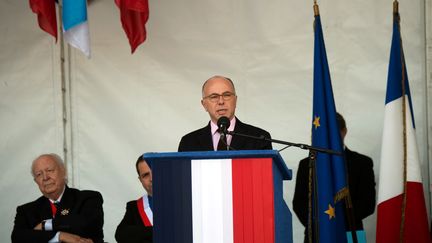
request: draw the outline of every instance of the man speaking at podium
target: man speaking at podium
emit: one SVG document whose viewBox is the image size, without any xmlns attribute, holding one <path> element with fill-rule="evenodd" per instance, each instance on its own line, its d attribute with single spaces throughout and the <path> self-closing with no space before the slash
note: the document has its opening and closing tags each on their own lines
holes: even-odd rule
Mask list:
<svg viewBox="0 0 432 243">
<path fill-rule="evenodd" d="M 202 97 L 201 104 L 208 113 L 210 117 L 210 122 L 204 127 L 183 136 L 178 147 L 178 152 L 191 151 L 241 150 L 272 150 L 271 142 L 258 139 L 247 138 L 239 136 L 226 135 L 223 133 L 219 133 L 219 128 L 224 127 L 225 130 L 241 134 L 257 137 L 271 138 L 270 134 L 264 130 L 241 122 L 235 115 L 237 97 L 234 85 L 231 79 L 221 76 L 214 76 L 205 81 L 202 87 Z M 225 118 L 226 122 L 221 123 Z"/>
</svg>

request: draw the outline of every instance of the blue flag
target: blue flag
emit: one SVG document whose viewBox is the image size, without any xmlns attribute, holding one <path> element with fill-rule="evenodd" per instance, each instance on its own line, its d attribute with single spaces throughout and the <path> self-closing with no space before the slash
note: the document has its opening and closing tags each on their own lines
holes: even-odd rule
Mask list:
<svg viewBox="0 0 432 243">
<path fill-rule="evenodd" d="M 62 14 L 63 26 L 64 38 L 67 43 L 83 52 L 89 59 L 90 56 L 90 38 L 88 22 L 87 15 L 87 0 L 63 0 L 63 9 Z"/>
<path fill-rule="evenodd" d="M 323 243 L 346 242 L 345 223 L 343 204 L 341 199 L 348 194 L 345 164 L 343 156 L 326 154 L 318 152 L 316 158 L 316 175 L 314 183 L 313 208 L 312 224 L 315 228 L 314 233 L 317 242 Z M 334 150 L 339 152 L 343 152 L 343 145 L 339 129 L 336 118 L 336 111 L 332 88 L 330 75 L 321 25 L 320 16 L 316 14 L 315 19 L 314 69 L 313 107 L 312 128 L 312 146 Z"/>
</svg>

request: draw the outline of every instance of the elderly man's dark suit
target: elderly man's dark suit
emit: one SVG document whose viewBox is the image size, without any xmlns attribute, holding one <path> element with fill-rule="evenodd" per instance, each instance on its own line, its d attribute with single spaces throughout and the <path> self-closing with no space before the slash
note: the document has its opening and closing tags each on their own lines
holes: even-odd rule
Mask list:
<svg viewBox="0 0 432 243">
<path fill-rule="evenodd" d="M 152 242 L 153 227 L 149 226 L 145 226 L 138 210 L 137 204 L 137 200 L 127 202 L 126 212 L 122 220 L 118 226 L 115 233 L 115 237 L 118 243 L 148 243 Z"/>
<path fill-rule="evenodd" d="M 349 188 L 354 210 L 355 224 L 356 230 L 362 230 L 363 228 L 362 220 L 370 215 L 374 213 L 376 203 L 375 180 L 373 168 L 373 163 L 372 158 L 350 150 L 346 147 L 345 152 L 349 181 Z M 309 161 L 307 157 L 306 159 L 301 160 L 297 172 L 295 189 L 293 201 L 293 209 L 302 224 L 306 227 L 308 222 L 308 181 Z M 346 225 L 346 229 L 348 232 L 348 220 L 345 219 Z M 305 235 L 305 242 L 307 242 L 307 235 Z"/>
<path fill-rule="evenodd" d="M 58 231 L 62 231 L 78 235 L 86 238 L 90 238 L 95 242 L 103 242 L 103 230 L 104 216 L 102 207 L 103 201 L 102 195 L 98 192 L 94 191 L 82 191 L 72 188 L 66 187 L 58 207 L 55 217 L 52 221 L 53 225 L 53 231 L 48 231 L 34 230 L 35 226 L 44 220 L 52 218 L 51 206 L 48 198 L 42 196 L 34 201 L 17 207 L 17 211 L 11 238 L 13 242 L 47 242 L 54 237 Z"/>
<path fill-rule="evenodd" d="M 214 149 L 212 139 L 211 128 L 210 121 L 207 126 L 192 132 L 182 137 L 178 149 L 179 152 L 190 151 L 213 151 Z M 231 150 L 272 150 L 272 145 L 270 142 L 262 140 L 257 140 L 234 135 L 232 139 L 230 144 Z M 243 123 L 237 118 L 235 127 L 234 132 L 251 136 L 254 136 L 258 137 L 263 136 L 267 138 L 271 138 L 270 134 L 266 131 L 260 128 L 256 127 Z"/>
</svg>

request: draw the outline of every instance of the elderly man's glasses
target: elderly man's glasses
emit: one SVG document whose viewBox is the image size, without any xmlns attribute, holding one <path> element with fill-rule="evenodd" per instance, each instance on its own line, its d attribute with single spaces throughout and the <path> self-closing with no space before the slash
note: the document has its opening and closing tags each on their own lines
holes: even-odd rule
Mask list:
<svg viewBox="0 0 432 243">
<path fill-rule="evenodd" d="M 228 101 L 232 99 L 235 95 L 234 93 L 229 92 L 225 92 L 222 94 L 211 94 L 207 96 L 203 97 L 203 99 L 208 99 L 212 102 L 215 103 L 219 101 L 221 96 L 224 101 Z"/>
</svg>

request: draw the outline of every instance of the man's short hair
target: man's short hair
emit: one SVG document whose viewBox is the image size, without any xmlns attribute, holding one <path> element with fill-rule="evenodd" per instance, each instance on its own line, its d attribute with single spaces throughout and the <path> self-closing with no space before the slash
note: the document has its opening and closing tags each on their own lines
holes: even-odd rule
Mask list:
<svg viewBox="0 0 432 243">
<path fill-rule="evenodd" d="M 44 154 L 40 155 L 33 160 L 31 167 L 31 173 L 33 177 L 35 177 L 34 172 L 34 165 L 36 161 L 42 157 L 49 157 L 55 161 L 59 168 L 64 171 L 65 175 L 65 180 L 67 184 L 67 172 L 66 167 L 62 158 L 58 155 L 54 153 L 46 153 L 48 154 Z"/>
<path fill-rule="evenodd" d="M 136 163 L 135 167 L 136 165 L 136 170 L 138 174 L 139 177 L 140 175 L 139 169 L 138 167 L 140 163 L 145 162 L 145 161 L 142 155 L 140 156 L 139 156 L 136 162 Z"/>
<path fill-rule="evenodd" d="M 341 114 L 337 112 L 336 115 L 338 126 L 340 131 L 341 130 L 346 129 L 346 123 L 344 118 Z"/>
</svg>

